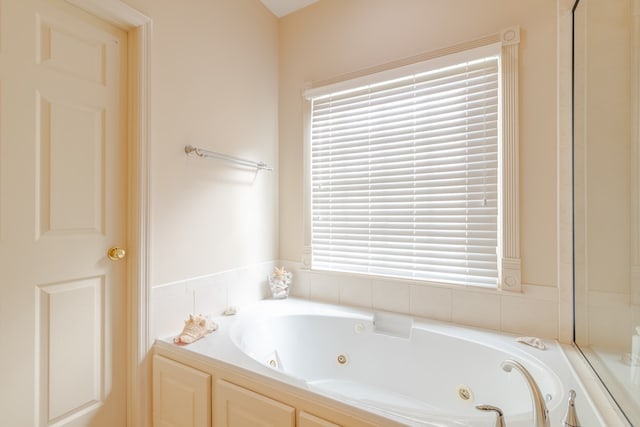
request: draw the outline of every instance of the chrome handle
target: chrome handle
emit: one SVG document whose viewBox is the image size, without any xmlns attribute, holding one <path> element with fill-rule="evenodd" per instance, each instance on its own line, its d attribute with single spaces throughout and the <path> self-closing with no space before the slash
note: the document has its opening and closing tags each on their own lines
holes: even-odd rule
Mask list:
<svg viewBox="0 0 640 427">
<path fill-rule="evenodd" d="M 567 412 L 564 417 L 562 421 L 562 427 L 580 427 L 580 423 L 577 416 L 575 406 L 576 393 L 573 389 L 569 391 L 569 396 Z"/>
<path fill-rule="evenodd" d="M 113 247 L 109 249 L 107 254 L 109 258 L 110 259 L 115 261 L 124 259 L 126 255 L 126 251 L 122 248 L 117 247 Z"/>
<path fill-rule="evenodd" d="M 501 409 L 497 407 L 489 405 L 478 405 L 477 404 L 476 409 L 483 411 L 491 411 L 496 413 L 496 420 L 495 427 L 506 427 L 505 421 L 504 420 L 503 413 Z"/>
</svg>

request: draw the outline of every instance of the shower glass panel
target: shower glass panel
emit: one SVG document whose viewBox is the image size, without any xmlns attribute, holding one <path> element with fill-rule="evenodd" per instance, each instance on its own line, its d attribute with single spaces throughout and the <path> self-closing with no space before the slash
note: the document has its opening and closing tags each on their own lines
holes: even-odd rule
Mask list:
<svg viewBox="0 0 640 427">
<path fill-rule="evenodd" d="M 640 426 L 640 276 L 639 154 L 640 100 L 639 92 L 640 0 L 578 0 L 574 8 L 574 171 L 574 230 L 575 342 L 610 392 L 632 425 Z"/>
</svg>

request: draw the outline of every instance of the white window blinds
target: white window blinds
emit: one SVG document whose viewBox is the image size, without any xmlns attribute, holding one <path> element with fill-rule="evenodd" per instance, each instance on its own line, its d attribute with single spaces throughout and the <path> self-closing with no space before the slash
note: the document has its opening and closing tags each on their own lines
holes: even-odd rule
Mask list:
<svg viewBox="0 0 640 427">
<path fill-rule="evenodd" d="M 434 69 L 432 65 L 422 72 L 412 66 L 410 75 L 374 79 L 375 83 L 361 84 L 347 90 L 343 83 L 337 91 L 309 96 L 311 103 L 311 260 L 313 269 L 371 274 L 446 283 L 496 287 L 498 278 L 497 256 L 498 234 L 498 181 L 499 55 L 481 56 Z"/>
</svg>

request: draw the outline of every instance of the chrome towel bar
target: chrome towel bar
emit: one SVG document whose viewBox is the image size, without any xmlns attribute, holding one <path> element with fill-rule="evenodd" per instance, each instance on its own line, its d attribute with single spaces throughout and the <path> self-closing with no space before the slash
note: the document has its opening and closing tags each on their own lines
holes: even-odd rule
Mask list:
<svg viewBox="0 0 640 427">
<path fill-rule="evenodd" d="M 271 171 L 274 169 L 263 162 L 258 162 L 224 154 L 200 148 L 189 145 L 185 145 L 185 153 L 188 155 L 196 155 L 200 157 L 214 158 L 219 159 L 236 164 L 240 165 L 254 168 L 257 170 L 262 170 Z"/>
</svg>

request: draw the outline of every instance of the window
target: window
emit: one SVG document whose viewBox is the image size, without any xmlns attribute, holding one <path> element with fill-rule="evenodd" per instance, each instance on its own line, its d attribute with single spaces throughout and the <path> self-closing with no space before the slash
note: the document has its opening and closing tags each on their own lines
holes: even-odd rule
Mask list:
<svg viewBox="0 0 640 427">
<path fill-rule="evenodd" d="M 514 257 L 505 256 L 503 210 L 504 151 L 502 138 L 503 106 L 501 67 L 502 43 L 495 43 L 309 90 L 305 94 L 309 102 L 309 200 L 311 265 L 312 269 L 378 275 L 440 283 L 492 287 L 504 285 L 504 270 L 513 269 Z M 519 288 L 519 259 L 517 259 L 517 283 Z"/>
</svg>

